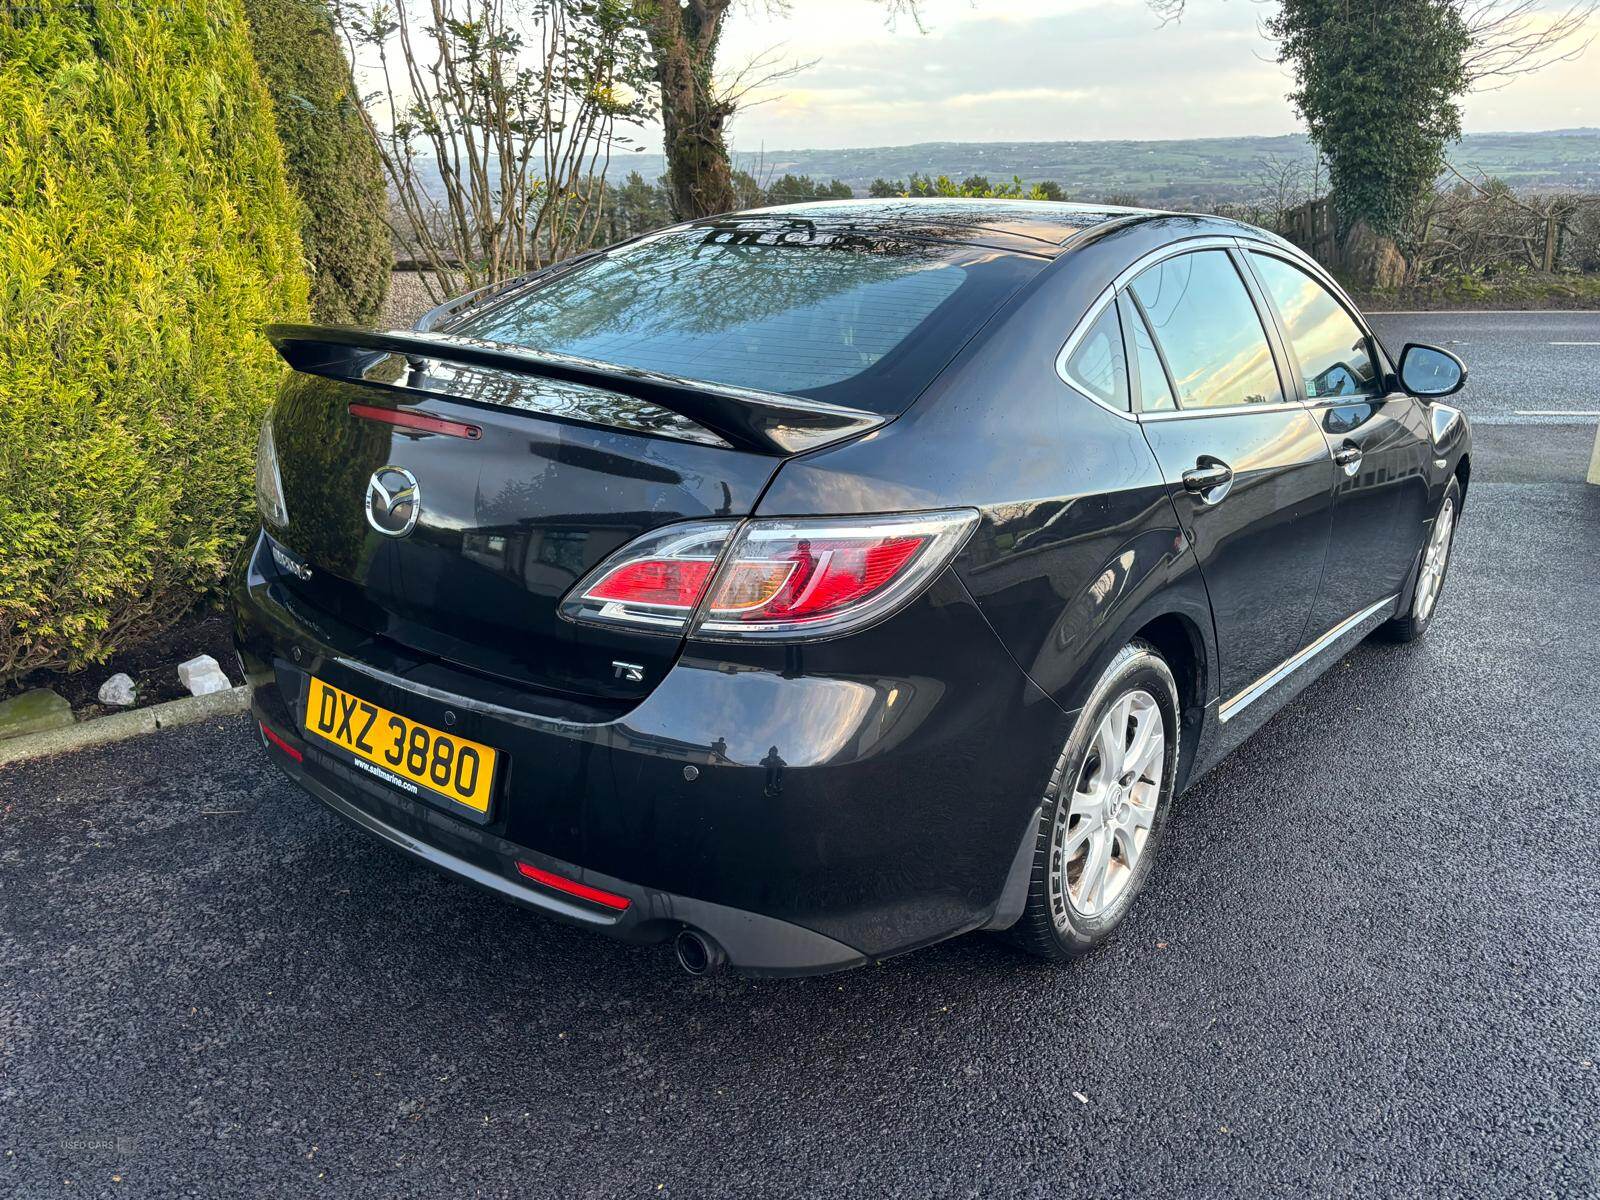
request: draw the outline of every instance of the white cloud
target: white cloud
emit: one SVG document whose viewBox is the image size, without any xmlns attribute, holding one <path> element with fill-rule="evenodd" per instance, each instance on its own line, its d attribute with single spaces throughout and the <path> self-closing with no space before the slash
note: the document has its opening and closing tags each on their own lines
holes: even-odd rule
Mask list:
<svg viewBox="0 0 1600 1200">
<path fill-rule="evenodd" d="M 1286 133 L 1301 127 L 1286 98 L 1291 84 L 1259 27 L 1264 6 L 1244 0 L 1193 0 L 1183 22 L 1161 26 L 1143 0 L 924 0 L 926 34 L 902 17 L 891 29 L 872 0 L 795 0 L 786 16 L 736 6 L 725 29 L 721 60 L 730 66 L 782 43 L 785 58 L 817 64 L 777 88 L 780 95 L 737 116 L 730 130 L 737 149 L 865 146 L 941 140 L 1032 140 L 1199 137 Z M 1468 130 L 1533 128 L 1600 123 L 1600 89 L 1591 85 L 1596 52 L 1585 62 L 1563 64 L 1464 103 Z"/>
<path fill-rule="evenodd" d="M 1096 94 L 1094 89 L 1068 89 L 1045 87 L 1026 88 L 1004 88 L 986 92 L 967 92 L 948 97 L 939 102 L 945 108 L 971 108 L 984 105 L 1003 104 L 1072 103 L 1088 100 Z"/>
</svg>

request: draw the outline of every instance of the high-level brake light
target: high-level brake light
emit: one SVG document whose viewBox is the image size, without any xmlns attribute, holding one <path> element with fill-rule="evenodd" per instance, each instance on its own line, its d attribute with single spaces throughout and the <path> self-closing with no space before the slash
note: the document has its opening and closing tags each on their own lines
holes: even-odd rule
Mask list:
<svg viewBox="0 0 1600 1200">
<path fill-rule="evenodd" d="M 403 409 L 396 409 L 352 402 L 347 408 L 350 415 L 411 430 L 473 440 L 481 440 L 483 432 L 480 426 Z"/>
</svg>

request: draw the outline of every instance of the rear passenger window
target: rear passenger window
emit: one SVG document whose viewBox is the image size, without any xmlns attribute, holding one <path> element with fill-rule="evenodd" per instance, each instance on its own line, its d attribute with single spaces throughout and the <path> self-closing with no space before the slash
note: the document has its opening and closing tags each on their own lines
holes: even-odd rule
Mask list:
<svg viewBox="0 0 1600 1200">
<path fill-rule="evenodd" d="M 1137 368 L 1140 407 L 1142 412 L 1169 411 L 1176 408 L 1165 370 L 1148 329 L 1136 305 L 1129 304 L 1127 309 Z"/>
<path fill-rule="evenodd" d="M 1079 342 L 1065 364 L 1066 373 L 1074 385 L 1113 408 L 1125 411 L 1129 409 L 1129 391 L 1126 365 L 1116 304 L 1109 304 L 1094 321 Z"/>
<path fill-rule="evenodd" d="M 1253 262 L 1285 325 L 1301 371 L 1308 398 L 1376 395 L 1381 390 L 1367 338 L 1347 311 L 1324 286 L 1302 270 L 1274 256 L 1252 253 Z"/>
<path fill-rule="evenodd" d="M 1134 280 L 1131 290 L 1139 302 L 1170 369 L 1180 408 L 1189 409 L 1277 403 L 1283 400 L 1269 343 L 1247 288 L 1226 252 L 1219 250 L 1198 251 L 1169 258 L 1145 271 Z"/>
</svg>

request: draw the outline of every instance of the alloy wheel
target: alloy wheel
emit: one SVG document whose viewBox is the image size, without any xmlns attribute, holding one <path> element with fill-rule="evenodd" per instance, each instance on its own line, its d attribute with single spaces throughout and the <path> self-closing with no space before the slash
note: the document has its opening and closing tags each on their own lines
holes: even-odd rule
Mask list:
<svg viewBox="0 0 1600 1200">
<path fill-rule="evenodd" d="M 1453 498 L 1447 498 L 1440 511 L 1429 539 L 1417 585 L 1417 594 L 1414 608 L 1415 618 L 1419 621 L 1427 621 L 1436 603 L 1448 560 L 1453 532 L 1455 506 Z"/>
<path fill-rule="evenodd" d="M 1052 839 L 1050 898 L 1059 918 L 1065 905 L 1084 917 L 1101 916 L 1113 907 L 1129 886 L 1150 837 L 1156 815 L 1166 757 L 1166 740 L 1161 710 L 1152 694 L 1138 689 L 1119 696 L 1101 719 L 1079 772 L 1069 802 L 1059 808 Z"/>
</svg>

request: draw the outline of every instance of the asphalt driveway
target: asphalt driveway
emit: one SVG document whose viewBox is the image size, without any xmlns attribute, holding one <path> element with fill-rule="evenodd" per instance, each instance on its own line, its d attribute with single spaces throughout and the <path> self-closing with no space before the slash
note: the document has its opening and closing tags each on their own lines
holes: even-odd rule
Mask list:
<svg viewBox="0 0 1600 1200">
<path fill-rule="evenodd" d="M 514 909 L 372 843 L 272 774 L 243 717 L 0 772 L 0 1188 L 5 1196 L 627 1196 L 1594 1195 L 1600 1189 L 1600 490 L 1579 484 L 1592 426 L 1481 426 L 1477 467 L 1439 620 L 1419 646 L 1362 645 L 1183 799 L 1151 888 L 1114 944 L 1066 971 L 1050 970 L 978 935 L 838 977 L 786 982 L 684 976 L 665 950 L 623 947 Z"/>
</svg>

